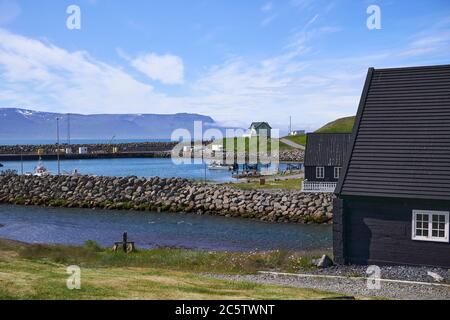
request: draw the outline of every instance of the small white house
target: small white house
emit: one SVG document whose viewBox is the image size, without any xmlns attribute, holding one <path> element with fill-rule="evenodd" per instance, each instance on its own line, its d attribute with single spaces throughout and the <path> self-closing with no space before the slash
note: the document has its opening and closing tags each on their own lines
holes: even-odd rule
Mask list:
<svg viewBox="0 0 450 320">
<path fill-rule="evenodd" d="M 183 146 L 183 151 L 184 153 L 191 152 L 192 152 L 193 148 L 190 146 Z"/>
<path fill-rule="evenodd" d="M 306 133 L 305 130 L 292 130 L 289 135 L 292 136 L 297 136 L 304 135 Z"/>
<path fill-rule="evenodd" d="M 217 152 L 223 152 L 224 150 L 224 146 L 220 144 L 213 144 L 212 147 L 212 151 Z"/>
<path fill-rule="evenodd" d="M 202 145 L 194 145 L 193 150 L 195 152 L 202 152 L 204 150 L 204 146 Z"/>
<path fill-rule="evenodd" d="M 88 154 L 88 148 L 86 147 L 79 147 L 79 154 Z"/>
</svg>

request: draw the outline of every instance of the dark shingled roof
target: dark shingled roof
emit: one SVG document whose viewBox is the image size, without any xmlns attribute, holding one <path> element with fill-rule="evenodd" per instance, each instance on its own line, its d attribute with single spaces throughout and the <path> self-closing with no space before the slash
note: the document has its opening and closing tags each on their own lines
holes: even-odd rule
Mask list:
<svg viewBox="0 0 450 320">
<path fill-rule="evenodd" d="M 250 127 L 250 130 L 253 126 L 256 130 L 257 129 L 264 124 L 266 124 L 270 129 L 271 127 L 268 122 L 253 122 Z"/>
<path fill-rule="evenodd" d="M 307 138 L 305 155 L 304 166 L 343 166 L 346 154 L 349 148 L 351 141 L 351 134 L 339 133 L 311 133 L 307 134 Z"/>
<path fill-rule="evenodd" d="M 437 66 L 387 69 L 369 69 L 368 75 L 360 103 L 352 140 L 352 147 L 345 165 L 343 178 L 338 185 L 336 193 L 345 196 L 370 196 L 443 200 L 450 200 L 450 65 Z"/>
</svg>

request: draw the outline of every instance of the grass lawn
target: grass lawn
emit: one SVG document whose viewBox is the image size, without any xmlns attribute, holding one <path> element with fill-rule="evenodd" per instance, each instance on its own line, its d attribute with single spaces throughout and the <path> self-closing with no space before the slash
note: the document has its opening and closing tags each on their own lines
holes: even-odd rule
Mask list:
<svg viewBox="0 0 450 320">
<path fill-rule="evenodd" d="M 268 189 L 281 189 L 296 190 L 300 190 L 302 179 L 291 179 L 287 180 L 271 181 L 266 181 L 266 185 L 260 185 L 259 180 L 255 181 L 252 181 L 248 183 L 245 182 L 241 183 L 227 184 L 232 187 L 243 190 L 252 190 L 257 189 L 261 190 Z"/>
<path fill-rule="evenodd" d="M 293 253 L 283 252 L 259 253 L 220 253 L 174 249 L 166 249 L 144 250 L 128 255 L 100 248 L 93 243 L 80 247 L 40 245 L 31 245 L 4 240 L 0 240 L 0 299 L 318 299 L 339 296 L 335 294 L 306 289 L 301 289 L 244 282 L 236 282 L 213 279 L 203 273 L 229 274 L 250 273 L 265 269 L 293 272 L 310 267 L 310 258 L 318 256 L 322 253 Z M 66 285 L 67 277 L 66 268 L 69 264 L 81 266 L 81 290 L 67 290 Z"/>
<path fill-rule="evenodd" d="M 227 147 L 227 143 L 232 143 L 234 147 L 234 152 L 237 152 L 238 148 L 238 146 L 245 145 L 245 152 L 249 152 L 250 147 L 250 143 L 253 143 L 252 150 L 258 150 L 259 152 L 259 138 L 257 137 L 251 138 L 234 137 L 236 138 L 224 138 L 223 141 L 224 151 L 228 151 Z M 279 150 L 282 151 L 291 150 L 294 149 L 290 146 L 280 141 L 278 141 L 279 145 Z M 271 151 L 271 147 L 272 143 L 275 139 L 267 139 L 267 147 L 268 151 Z"/>
<path fill-rule="evenodd" d="M 339 119 L 327 124 L 321 128 L 316 131 L 316 133 L 352 133 L 352 132 L 356 117 L 352 116 L 353 117 L 348 117 Z"/>
</svg>

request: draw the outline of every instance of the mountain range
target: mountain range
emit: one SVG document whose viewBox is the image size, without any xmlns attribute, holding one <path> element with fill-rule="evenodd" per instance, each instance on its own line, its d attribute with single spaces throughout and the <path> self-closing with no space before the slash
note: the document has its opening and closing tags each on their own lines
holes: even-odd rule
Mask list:
<svg viewBox="0 0 450 320">
<path fill-rule="evenodd" d="M 59 129 L 61 140 L 66 140 L 70 132 L 71 139 L 110 139 L 114 136 L 119 139 L 170 139 L 172 132 L 179 128 L 188 130 L 192 134 L 194 126 L 194 121 L 202 121 L 204 129 L 211 128 L 221 129 L 211 117 L 197 114 L 184 113 L 163 115 L 159 114 L 94 114 L 90 115 L 53 113 L 16 108 L 0 108 L 0 139 L 4 140 L 13 139 L 35 140 L 42 139 L 55 139 L 57 132 L 57 118 L 59 118 Z"/>
</svg>

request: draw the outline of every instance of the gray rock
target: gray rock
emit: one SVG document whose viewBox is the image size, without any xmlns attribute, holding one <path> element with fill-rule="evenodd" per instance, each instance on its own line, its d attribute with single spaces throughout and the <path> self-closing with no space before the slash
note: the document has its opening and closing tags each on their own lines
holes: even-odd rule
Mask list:
<svg viewBox="0 0 450 320">
<path fill-rule="evenodd" d="M 330 259 L 327 255 L 323 255 L 320 259 L 317 259 L 313 260 L 313 264 L 314 264 L 319 268 L 327 268 L 333 266 L 334 264 L 331 258 Z"/>
</svg>

